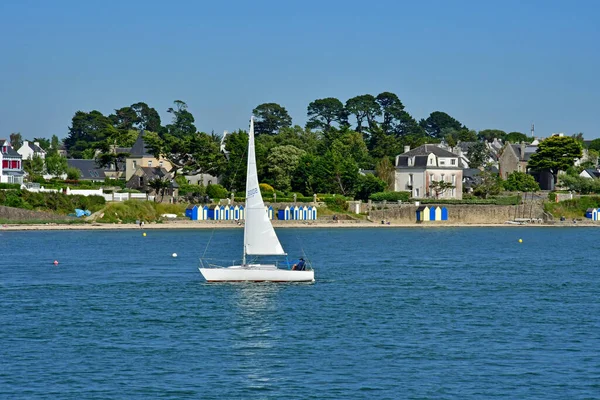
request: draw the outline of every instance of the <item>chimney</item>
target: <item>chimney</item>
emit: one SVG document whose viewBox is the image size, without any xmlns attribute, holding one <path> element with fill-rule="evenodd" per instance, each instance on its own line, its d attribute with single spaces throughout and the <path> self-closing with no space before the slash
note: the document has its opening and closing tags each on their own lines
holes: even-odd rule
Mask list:
<svg viewBox="0 0 600 400">
<path fill-rule="evenodd" d="M 520 155 L 522 160 L 523 159 L 525 158 L 525 146 L 526 146 L 524 141 L 521 141 L 520 146 L 521 155 Z"/>
<path fill-rule="evenodd" d="M 404 148 L 404 153 L 406 153 L 410 151 L 410 147 L 409 145 L 405 145 Z"/>
<path fill-rule="evenodd" d="M 39 142 L 37 141 L 35 141 L 34 144 L 35 145 L 39 147 Z"/>
</svg>

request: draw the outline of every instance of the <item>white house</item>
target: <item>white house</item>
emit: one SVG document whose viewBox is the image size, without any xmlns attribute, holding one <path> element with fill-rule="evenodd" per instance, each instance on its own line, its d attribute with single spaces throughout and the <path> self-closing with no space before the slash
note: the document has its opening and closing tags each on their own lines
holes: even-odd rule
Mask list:
<svg viewBox="0 0 600 400">
<path fill-rule="evenodd" d="M 411 198 L 429 198 L 462 199 L 462 178 L 463 171 L 459 164 L 459 156 L 432 144 L 426 144 L 411 150 L 409 146 L 405 146 L 405 152 L 396 157 L 395 187 L 395 191 L 411 191 Z M 431 186 L 433 181 L 439 182 L 442 181 L 449 183 L 455 187 L 449 188 L 441 193 L 435 193 Z"/>
<path fill-rule="evenodd" d="M 581 177 L 587 178 L 590 179 L 596 178 L 600 178 L 600 171 L 596 169 L 585 169 L 578 175 Z"/>
<path fill-rule="evenodd" d="M 2 162 L 0 176 L 1 182 L 6 183 L 17 183 L 22 184 L 23 180 L 24 172 L 22 168 L 22 156 L 13 149 L 8 140 L 4 139 L 0 139 L 1 157 Z"/>
<path fill-rule="evenodd" d="M 22 146 L 16 151 L 21 155 L 23 160 L 32 159 L 34 155 L 37 155 L 43 159 L 45 159 L 46 152 L 40 147 L 39 142 L 30 142 L 25 140 Z"/>
</svg>

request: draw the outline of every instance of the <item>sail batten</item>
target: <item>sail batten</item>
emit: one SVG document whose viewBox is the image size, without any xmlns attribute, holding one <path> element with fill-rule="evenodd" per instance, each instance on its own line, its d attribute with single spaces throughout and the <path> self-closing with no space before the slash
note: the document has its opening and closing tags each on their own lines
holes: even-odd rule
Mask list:
<svg viewBox="0 0 600 400">
<path fill-rule="evenodd" d="M 245 219 L 244 232 L 244 244 L 245 254 L 250 255 L 284 255 L 286 254 L 281 245 L 267 214 L 259 187 L 259 183 L 257 173 L 254 143 L 254 123 L 252 117 L 250 123 L 247 167 Z"/>
</svg>

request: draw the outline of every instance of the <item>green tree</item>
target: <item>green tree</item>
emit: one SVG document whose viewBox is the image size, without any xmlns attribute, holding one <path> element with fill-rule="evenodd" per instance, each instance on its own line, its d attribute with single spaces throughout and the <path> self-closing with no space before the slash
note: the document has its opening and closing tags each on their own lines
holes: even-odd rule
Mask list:
<svg viewBox="0 0 600 400">
<path fill-rule="evenodd" d="M 61 143 L 57 136 L 56 135 L 52 135 L 52 137 L 50 141 L 50 146 L 48 150 L 47 151 L 47 155 L 49 155 L 58 154 L 58 150 L 61 144 Z"/>
<path fill-rule="evenodd" d="M 309 129 L 327 129 L 331 127 L 333 122 L 335 122 L 342 126 L 348 125 L 348 116 L 343 104 L 338 98 L 331 98 L 318 99 L 310 103 L 307 108 L 307 112 L 308 120 L 305 126 Z"/>
<path fill-rule="evenodd" d="M 509 174 L 507 178 L 503 183 L 504 189 L 510 191 L 531 192 L 535 192 L 540 190 L 539 184 L 535 181 L 534 177 L 523 172 L 514 172 Z"/>
<path fill-rule="evenodd" d="M 368 128 L 372 128 L 376 123 L 376 117 L 381 115 L 381 108 L 375 97 L 369 94 L 356 96 L 347 100 L 345 107 L 347 113 L 355 116 L 357 123 L 356 132 L 363 133 L 363 121 L 367 121 Z"/>
<path fill-rule="evenodd" d="M 13 148 L 13 149 L 18 150 L 23 144 L 23 140 L 22 135 L 18 132 L 16 133 L 11 133 L 10 136 L 10 143 Z"/>
<path fill-rule="evenodd" d="M 530 143 L 532 142 L 532 138 L 527 136 L 526 134 L 519 132 L 511 132 L 506 135 L 505 140 L 510 142 L 513 143 L 522 143 L 520 142 Z"/>
<path fill-rule="evenodd" d="M 479 168 L 485 165 L 490 155 L 490 151 L 487 146 L 485 142 L 480 141 L 474 144 L 469 148 L 467 152 L 467 156 L 469 161 L 469 168 Z"/>
<path fill-rule="evenodd" d="M 548 170 L 553 176 L 555 185 L 557 181 L 558 171 L 565 170 L 574 165 L 576 159 L 582 157 L 582 149 L 581 144 L 577 139 L 566 136 L 553 136 L 544 140 L 539 144 L 536 152 L 532 154 L 528 163 L 528 168 L 538 171 Z"/>
<path fill-rule="evenodd" d="M 136 120 L 137 128 L 154 132 L 159 132 L 161 128 L 161 120 L 159 115 L 157 111 L 153 108 L 149 107 L 145 102 L 139 102 L 131 105 L 131 109 L 135 112 L 137 117 Z"/>
<path fill-rule="evenodd" d="M 228 153 L 228 161 L 225 166 L 221 179 L 225 187 L 229 188 L 232 191 L 236 192 L 245 190 L 247 156 L 248 138 L 248 133 L 242 130 L 230 133 L 226 138 L 225 149 Z"/>
<path fill-rule="evenodd" d="M 268 134 L 273 135 L 279 133 L 282 128 L 289 128 L 292 124 L 292 119 L 285 108 L 275 103 L 262 103 L 252 111 L 256 118 L 255 123 L 255 131 L 257 135 L 264 134 Z"/>
<path fill-rule="evenodd" d="M 505 141 L 507 135 L 505 131 L 494 129 L 487 129 L 479 131 L 478 136 L 479 140 L 484 140 L 488 142 L 492 142 L 495 138 Z"/>
<path fill-rule="evenodd" d="M 68 167 L 66 171 L 68 181 L 69 180 L 79 180 L 79 179 L 81 176 L 81 171 L 78 169 L 74 167 Z"/>
<path fill-rule="evenodd" d="M 175 100 L 174 102 L 175 108 L 172 107 L 168 108 L 167 112 L 173 115 L 172 123 L 167 125 L 166 127 L 168 134 L 177 138 L 184 138 L 197 132 L 197 130 L 194 124 L 195 120 L 194 116 L 187 110 L 188 107 L 186 103 L 180 100 Z"/>
<path fill-rule="evenodd" d="M 68 164 L 66 157 L 59 155 L 56 151 L 54 153 L 47 155 L 45 159 L 46 167 L 46 171 L 51 175 L 55 177 L 59 177 L 67 172 Z"/>
<path fill-rule="evenodd" d="M 430 190 L 435 193 L 435 197 L 436 199 L 445 192 L 449 189 L 455 188 L 455 184 L 454 186 L 451 182 L 449 182 L 442 180 L 438 181 L 432 180 L 429 186 Z"/>
<path fill-rule="evenodd" d="M 107 135 L 114 129 L 111 120 L 98 111 L 95 110 L 88 113 L 87 112 L 77 111 L 72 119 L 72 123 L 69 129 L 68 137 L 63 141 L 69 155 L 73 158 L 93 158 L 93 155 L 100 142 L 106 139 Z"/>
<path fill-rule="evenodd" d="M 357 180 L 355 198 L 364 201 L 368 201 L 370 195 L 374 193 L 378 193 L 384 191 L 387 185 L 383 180 L 371 174 L 366 174 L 364 175 L 359 175 Z"/>
<path fill-rule="evenodd" d="M 315 178 L 315 168 L 317 164 L 317 157 L 313 154 L 304 154 L 300 159 L 291 180 L 292 190 L 300 192 L 306 195 L 311 195 L 317 192 Z"/>
<path fill-rule="evenodd" d="M 285 145 L 272 148 L 267 158 L 268 168 L 268 172 L 274 187 L 279 190 L 287 192 L 291 190 L 291 179 L 293 174 L 296 169 L 301 158 L 305 153 L 304 151 L 293 146 L 289 145 Z"/>
<path fill-rule="evenodd" d="M 491 165 L 487 164 L 483 171 L 478 174 L 479 180 L 478 184 L 474 188 L 473 194 L 485 199 L 491 195 L 495 195 L 499 194 L 503 187 L 501 178 L 498 173 L 493 172 L 491 169 Z"/>
<path fill-rule="evenodd" d="M 162 202 L 166 191 L 170 186 L 170 180 L 164 177 L 156 177 L 148 182 L 148 186 L 154 191 L 155 195 L 154 201 L 156 202 L 159 195 L 161 196 L 160 201 Z"/>
<path fill-rule="evenodd" d="M 375 169 L 377 177 L 382 180 L 386 184 L 384 188 L 379 191 L 388 190 L 393 190 L 395 185 L 395 168 L 389 157 L 386 156 L 377 162 Z"/>
<path fill-rule="evenodd" d="M 380 107 L 383 114 L 383 121 L 381 125 L 384 133 L 389 135 L 395 131 L 394 127 L 398 120 L 400 120 L 404 111 L 404 106 L 396 94 L 389 92 L 383 92 L 377 95 L 376 100 Z"/>
<path fill-rule="evenodd" d="M 583 143 L 584 139 L 584 134 L 581 132 L 574 134 L 571 137 L 575 139 L 581 143 Z"/>
<path fill-rule="evenodd" d="M 588 149 L 597 150 L 595 151 L 600 151 L 600 138 L 592 140 L 588 146 Z"/>
<path fill-rule="evenodd" d="M 23 168 L 25 172 L 29 175 L 29 180 L 31 181 L 43 175 L 44 171 L 44 160 L 41 156 L 34 152 L 33 156 L 23 161 Z"/>
<path fill-rule="evenodd" d="M 443 128 L 452 128 L 456 130 L 460 130 L 464 127 L 460 122 L 444 112 L 436 111 L 431 113 L 429 117 L 420 121 L 420 126 L 424 129 L 428 136 L 439 139 L 443 138 L 442 133 Z"/>
</svg>

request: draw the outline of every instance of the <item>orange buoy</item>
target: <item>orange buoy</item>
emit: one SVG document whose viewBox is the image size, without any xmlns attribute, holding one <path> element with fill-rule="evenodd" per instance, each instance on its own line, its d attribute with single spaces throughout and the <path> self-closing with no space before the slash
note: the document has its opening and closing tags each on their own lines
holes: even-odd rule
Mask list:
<svg viewBox="0 0 600 400">
<path fill-rule="evenodd" d="M 59 264 L 60 263 L 56 260 L 55 259 L 53 263 L 55 266 Z"/>
</svg>

